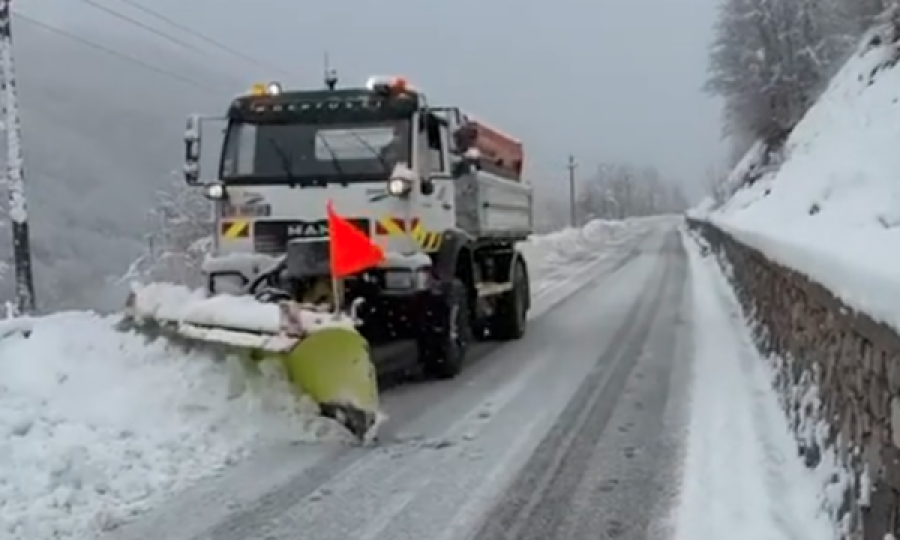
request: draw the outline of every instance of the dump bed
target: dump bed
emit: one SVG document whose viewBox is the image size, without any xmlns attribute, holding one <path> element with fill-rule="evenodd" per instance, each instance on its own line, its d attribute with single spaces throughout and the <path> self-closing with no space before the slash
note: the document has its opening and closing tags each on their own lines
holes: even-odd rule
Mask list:
<svg viewBox="0 0 900 540">
<path fill-rule="evenodd" d="M 474 144 L 481 154 L 483 169 L 504 178 L 521 182 L 524 162 L 524 148 L 521 142 L 479 121 L 471 121 L 470 126 L 473 131 Z"/>
<path fill-rule="evenodd" d="M 533 188 L 523 177 L 524 157 L 523 143 L 480 121 L 469 120 L 467 127 L 473 140 L 473 146 L 479 150 L 481 156 L 480 163 L 481 170 L 464 176 L 457 181 L 456 204 L 458 226 L 479 238 L 497 238 L 524 239 L 533 232 Z"/>
</svg>

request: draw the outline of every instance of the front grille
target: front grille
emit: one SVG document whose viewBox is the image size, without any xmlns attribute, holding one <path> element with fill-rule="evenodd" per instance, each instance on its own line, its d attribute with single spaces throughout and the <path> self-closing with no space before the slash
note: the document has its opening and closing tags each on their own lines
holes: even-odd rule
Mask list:
<svg viewBox="0 0 900 540">
<path fill-rule="evenodd" d="M 279 255 L 286 252 L 288 241 L 295 239 L 308 239 L 327 238 L 327 220 L 308 221 L 292 220 L 259 220 L 254 223 L 253 230 L 254 251 L 261 254 L 272 255 Z M 370 220 L 363 218 L 355 218 L 348 220 L 370 237 Z"/>
<path fill-rule="evenodd" d="M 254 233 L 254 250 L 256 253 L 268 255 L 276 255 L 284 253 L 286 248 L 286 241 L 277 235 L 274 235 L 262 233 Z"/>
</svg>

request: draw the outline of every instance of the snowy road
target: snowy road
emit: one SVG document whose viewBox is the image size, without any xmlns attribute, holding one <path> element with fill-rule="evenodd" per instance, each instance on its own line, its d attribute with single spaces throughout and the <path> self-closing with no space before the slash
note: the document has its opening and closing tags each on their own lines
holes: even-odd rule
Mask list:
<svg viewBox="0 0 900 540">
<path fill-rule="evenodd" d="M 16 465 L 0 476 L 0 540 L 6 531 L 35 530 L 28 538 L 87 538 L 91 522 L 138 507 L 132 519 L 113 521 L 102 540 L 297 540 L 491 540 L 598 539 L 718 540 L 727 537 L 775 540 L 831 540 L 832 526 L 819 510 L 824 481 L 803 467 L 773 389 L 769 364 L 755 353 L 731 289 L 712 258 L 702 257 L 693 241 L 679 232 L 676 220 L 660 218 L 587 233 L 568 231 L 546 252 L 537 241 L 530 246 L 538 274 L 529 331 L 518 343 L 476 345 L 469 367 L 456 380 L 405 385 L 385 392 L 384 405 L 389 417 L 379 447 L 358 449 L 331 438 L 288 437 L 303 426 L 277 414 L 279 401 L 265 408 L 224 397 L 226 378 L 202 358 L 177 360 L 191 370 L 172 371 L 164 344 L 144 345 L 142 355 L 124 355 L 111 365 L 99 361 L 110 353 L 98 341 L 77 356 L 81 371 L 72 371 L 69 351 L 46 348 L 78 328 L 91 337 L 104 321 L 78 314 L 61 315 L 38 324 L 33 339 L 7 339 L 6 382 L 56 404 L 0 448 Z M 96 429 L 88 440 L 83 431 L 103 419 L 105 425 L 118 418 L 136 430 L 111 439 Z M 102 334 L 117 351 L 133 347 L 133 336 Z M 131 399 L 149 377 L 156 401 Z M 75 432 L 63 421 L 67 414 L 87 422 Z M 99 379 L 109 391 L 88 393 L 86 382 Z M 47 441 L 62 445 L 64 462 L 51 453 Z M 50 427 L 68 438 L 36 438 Z M 98 466 L 121 449 L 126 459 L 109 459 L 108 471 Z M 53 517 L 42 529 L 37 515 Z M 204 463 L 210 472 L 191 479 Z M 196 392 L 201 378 L 209 394 Z M 142 377 L 125 376 L 137 366 Z M 40 357 L 42 370 L 28 369 Z"/>
<path fill-rule="evenodd" d="M 687 268 L 680 237 L 672 230 L 659 250 L 645 253 L 618 276 L 598 285 L 599 294 L 590 322 L 577 329 L 578 352 L 595 363 L 573 397 L 476 536 L 476 540 L 572 538 L 646 538 L 651 525 L 672 500 L 673 476 L 665 472 L 677 470 L 675 446 L 667 444 L 667 420 L 676 426 L 688 363 L 686 343 L 680 330 L 682 300 L 687 280 Z M 626 302 L 608 296 L 613 288 L 631 295 Z"/>
<path fill-rule="evenodd" d="M 523 341 L 475 352 L 482 357 L 456 381 L 403 387 L 386 395 L 386 409 L 391 418 L 386 442 L 380 448 L 366 449 L 326 446 L 281 446 L 230 474 L 205 485 L 112 537 L 141 539 L 151 533 L 171 540 L 294 539 L 300 536 L 317 540 L 367 539 L 371 540 L 497 538 L 492 527 L 501 526 L 516 538 L 553 538 L 558 533 L 616 526 L 614 518 L 640 529 L 649 523 L 648 501 L 666 493 L 654 486 L 665 453 L 658 435 L 664 420 L 677 330 L 676 318 L 686 277 L 685 260 L 678 235 L 670 224 L 651 227 L 603 264 L 584 265 L 584 279 L 559 282 L 544 294 L 538 292 L 533 322 Z M 593 475 L 601 462 L 604 468 L 592 482 L 576 482 L 586 474 Z M 598 516 L 593 505 L 600 496 L 608 512 Z M 610 505 L 609 486 L 618 493 L 620 503 Z M 638 507 L 641 515 L 622 514 Z M 564 458 L 565 467 L 554 465 Z"/>
</svg>

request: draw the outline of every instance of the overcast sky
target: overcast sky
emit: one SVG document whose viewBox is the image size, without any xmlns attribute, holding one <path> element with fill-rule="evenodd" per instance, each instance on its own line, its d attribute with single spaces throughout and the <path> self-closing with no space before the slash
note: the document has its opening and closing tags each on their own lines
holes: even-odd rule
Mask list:
<svg viewBox="0 0 900 540">
<path fill-rule="evenodd" d="M 236 80 L 284 78 L 262 64 L 272 64 L 293 75 L 293 82 L 320 85 L 323 53 L 327 49 L 347 85 L 371 74 L 402 74 L 429 93 L 431 100 L 460 105 L 525 141 L 532 172 L 547 181 L 564 180 L 566 154 L 575 153 L 585 174 L 603 160 L 625 159 L 658 166 L 670 177 L 696 186 L 706 167 L 720 160 L 718 105 L 701 92 L 716 0 L 455 0 L 451 2 L 420 0 L 333 0 L 327 3 L 304 0 L 129 0 L 146 5 L 260 61 L 253 64 L 209 47 L 204 59 L 232 69 Z M 105 31 L 157 41 L 164 46 L 176 46 L 115 18 L 79 0 L 14 0 L 14 9 L 47 23 L 64 26 L 100 43 Z M 183 38 L 177 31 L 129 7 L 123 0 L 91 0 Z M 225 103 L 209 102 L 209 113 L 222 111 Z M 160 85 L 178 84 L 160 77 Z"/>
</svg>

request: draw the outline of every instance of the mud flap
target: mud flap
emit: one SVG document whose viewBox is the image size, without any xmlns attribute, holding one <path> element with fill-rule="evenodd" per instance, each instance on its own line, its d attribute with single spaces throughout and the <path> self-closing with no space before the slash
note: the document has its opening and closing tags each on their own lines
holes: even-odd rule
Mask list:
<svg viewBox="0 0 900 540">
<path fill-rule="evenodd" d="M 368 342 L 356 331 L 346 328 L 328 328 L 313 332 L 298 343 L 294 349 L 282 355 L 282 361 L 289 378 L 296 388 L 309 396 L 320 405 L 322 414 L 338 421 L 361 439 L 368 438 L 380 415 L 376 372 L 370 357 Z"/>
</svg>

